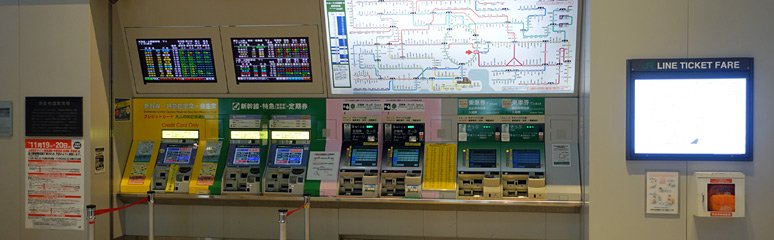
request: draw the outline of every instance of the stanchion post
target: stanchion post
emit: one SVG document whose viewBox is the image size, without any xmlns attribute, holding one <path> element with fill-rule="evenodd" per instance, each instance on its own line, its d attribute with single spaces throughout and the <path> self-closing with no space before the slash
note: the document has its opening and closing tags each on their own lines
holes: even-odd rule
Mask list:
<svg viewBox="0 0 774 240">
<path fill-rule="evenodd" d="M 96 209 L 96 205 L 92 204 L 86 206 L 86 213 L 88 222 L 87 222 L 86 226 L 87 234 L 88 234 L 87 239 L 90 240 L 94 240 L 94 227 L 91 225 L 95 223 L 96 216 L 95 213 Z"/>
<path fill-rule="evenodd" d="M 279 211 L 278 209 L 279 216 L 279 220 L 278 220 L 280 228 L 280 240 L 287 240 L 287 231 L 286 227 L 287 221 L 287 216 L 288 210 L 286 209 L 280 209 Z"/>
<path fill-rule="evenodd" d="M 304 240 L 310 240 L 310 210 L 311 196 L 308 194 L 304 194 L 304 216 L 305 236 Z"/>
<path fill-rule="evenodd" d="M 148 218 L 149 216 L 148 223 L 148 236 L 149 240 L 154 240 L 155 232 L 155 222 L 154 224 L 155 214 L 154 208 L 155 202 L 155 191 L 149 191 L 147 192 L 148 196 Z"/>
</svg>

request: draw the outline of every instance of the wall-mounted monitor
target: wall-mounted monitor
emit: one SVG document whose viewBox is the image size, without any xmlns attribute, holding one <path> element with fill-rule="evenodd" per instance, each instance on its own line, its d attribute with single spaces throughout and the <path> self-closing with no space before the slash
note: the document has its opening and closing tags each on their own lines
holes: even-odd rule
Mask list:
<svg viewBox="0 0 774 240">
<path fill-rule="evenodd" d="M 574 95 L 576 91 L 576 68 L 578 60 L 579 13 L 580 5 L 578 0 L 552 1 L 533 0 L 488 2 L 474 1 L 424 1 L 324 0 L 324 13 L 331 94 L 369 97 L 375 94 L 449 96 L 526 94 L 531 95 Z"/>
<path fill-rule="evenodd" d="M 218 27 L 155 27 L 153 28 L 126 28 L 127 45 L 135 86 L 136 93 L 161 93 L 170 94 L 179 93 L 183 94 L 198 93 L 226 93 L 227 89 L 221 44 L 220 32 Z"/>
<path fill-rule="evenodd" d="M 647 59 L 629 60 L 627 66 L 628 73 L 627 90 L 627 160 L 736 160 L 749 161 L 753 159 L 753 58 L 725 58 L 723 59 Z"/>
<path fill-rule="evenodd" d="M 237 83 L 260 83 L 283 82 L 312 82 L 311 63 L 309 41 L 309 37 L 287 37 L 285 38 L 231 38 L 231 49 L 233 56 L 235 74 Z"/>
<path fill-rule="evenodd" d="M 201 38 L 199 39 L 137 39 L 136 42 L 140 58 L 139 63 L 143 75 L 142 78 L 145 83 L 159 83 L 164 82 L 175 83 L 198 82 L 217 82 L 214 62 L 212 40 L 208 38 Z"/>
<path fill-rule="evenodd" d="M 325 92 L 324 77 L 322 65 L 320 38 L 317 26 L 311 25 L 283 25 L 279 26 L 242 26 L 222 27 L 221 39 L 223 43 L 224 54 L 227 71 L 229 93 L 254 93 L 284 95 L 293 94 L 312 96 L 323 96 Z"/>
</svg>

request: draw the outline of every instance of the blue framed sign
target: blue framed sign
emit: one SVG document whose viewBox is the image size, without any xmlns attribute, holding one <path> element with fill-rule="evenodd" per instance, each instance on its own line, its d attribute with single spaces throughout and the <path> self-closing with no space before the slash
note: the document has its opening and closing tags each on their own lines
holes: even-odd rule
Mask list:
<svg viewBox="0 0 774 240">
<path fill-rule="evenodd" d="M 627 128 L 626 151 L 628 160 L 682 160 L 749 161 L 753 160 L 753 58 L 701 58 L 699 59 L 633 59 L 627 61 Z"/>
</svg>

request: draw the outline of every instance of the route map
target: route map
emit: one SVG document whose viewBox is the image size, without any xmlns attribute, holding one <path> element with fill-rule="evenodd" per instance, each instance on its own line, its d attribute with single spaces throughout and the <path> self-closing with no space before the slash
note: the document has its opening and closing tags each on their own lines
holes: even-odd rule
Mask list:
<svg viewBox="0 0 774 240">
<path fill-rule="evenodd" d="M 520 94 L 571 93 L 575 91 L 578 0 L 326 0 L 325 14 L 327 29 L 332 94 Z"/>
</svg>

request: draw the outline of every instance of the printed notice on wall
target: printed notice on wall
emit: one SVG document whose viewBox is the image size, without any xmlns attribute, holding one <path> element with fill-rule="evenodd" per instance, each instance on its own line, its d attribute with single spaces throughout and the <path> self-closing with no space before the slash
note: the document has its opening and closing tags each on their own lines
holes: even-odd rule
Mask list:
<svg viewBox="0 0 774 240">
<path fill-rule="evenodd" d="M 338 193 L 338 173 L 340 154 L 339 152 L 330 152 L 312 151 L 310 154 L 310 158 L 308 166 L 307 180 L 305 186 L 305 193 L 307 188 L 317 188 L 308 192 L 314 196 L 336 196 Z M 315 183 L 319 183 L 319 187 L 314 187 Z"/>
<path fill-rule="evenodd" d="M 337 173 L 338 173 L 340 153 L 338 152 L 325 152 L 311 151 L 310 154 L 309 166 L 309 170 L 307 178 L 309 180 L 330 180 L 337 181 L 338 176 Z"/>
<path fill-rule="evenodd" d="M 647 172 L 646 181 L 646 214 L 678 214 L 679 196 L 679 191 L 678 186 L 679 176 L 679 172 Z"/>
<path fill-rule="evenodd" d="M 84 170 L 82 155 L 83 141 L 79 139 L 25 139 L 26 180 L 25 223 L 26 228 L 42 229 L 83 230 L 84 186 L 84 180 L 83 176 Z"/>
<path fill-rule="evenodd" d="M 426 150 L 424 171 L 423 190 L 456 190 L 456 144 L 436 143 L 428 143 L 426 146 Z"/>
<path fill-rule="evenodd" d="M 555 167 L 571 167 L 571 144 L 552 144 L 551 151 L 552 149 L 552 165 Z"/>
</svg>

